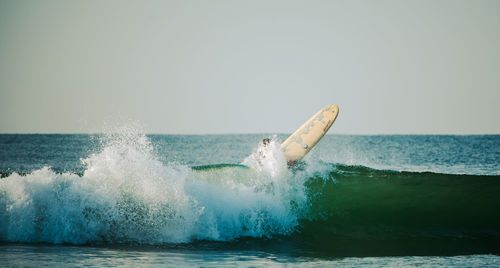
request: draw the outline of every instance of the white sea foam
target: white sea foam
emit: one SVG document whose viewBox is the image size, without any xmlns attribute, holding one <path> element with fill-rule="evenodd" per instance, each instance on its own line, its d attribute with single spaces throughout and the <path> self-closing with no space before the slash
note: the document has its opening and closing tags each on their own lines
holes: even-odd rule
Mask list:
<svg viewBox="0 0 500 268">
<path fill-rule="evenodd" d="M 254 169 L 225 168 L 216 170 L 194 171 L 187 166 L 173 163 L 164 164 L 156 157 L 150 140 L 133 127 L 125 127 L 108 133 L 101 138 L 102 150 L 81 161 L 86 167 L 82 176 L 70 173 L 57 174 L 48 167 L 37 170 L 26 176 L 21 176 L 15 173 L 0 180 L 0 240 L 31 242 L 70 243 L 77 244 L 95 242 L 160 244 L 187 242 L 197 239 L 228 241 L 242 236 L 263 237 L 292 232 L 297 224 L 297 212 L 307 203 L 302 180 L 289 173 L 278 142 L 274 139 L 267 148 L 260 147 L 244 161 Z"/>
</svg>

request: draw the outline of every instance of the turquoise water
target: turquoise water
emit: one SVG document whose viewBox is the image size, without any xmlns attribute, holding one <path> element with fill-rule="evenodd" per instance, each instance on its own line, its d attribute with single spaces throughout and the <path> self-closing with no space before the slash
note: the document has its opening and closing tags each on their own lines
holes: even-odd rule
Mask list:
<svg viewBox="0 0 500 268">
<path fill-rule="evenodd" d="M 498 266 L 500 249 L 500 201 L 497 197 L 500 189 L 500 136 L 437 136 L 433 135 L 371 136 L 327 135 L 300 164 L 288 169 L 278 144 L 288 135 L 144 135 L 132 127 L 124 127 L 105 134 L 93 135 L 0 135 L 0 262 L 13 266 L 61 265 L 68 264 L 96 266 L 178 265 L 185 266 L 230 266 L 291 265 L 328 266 L 335 265 L 358 266 Z M 259 148 L 260 139 L 272 137 L 271 147 Z M 242 163 L 249 167 L 225 165 Z"/>
</svg>

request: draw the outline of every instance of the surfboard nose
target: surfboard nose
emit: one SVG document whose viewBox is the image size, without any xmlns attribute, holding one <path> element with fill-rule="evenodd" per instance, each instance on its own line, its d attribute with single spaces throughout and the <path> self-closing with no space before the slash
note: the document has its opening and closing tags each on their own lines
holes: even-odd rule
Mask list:
<svg viewBox="0 0 500 268">
<path fill-rule="evenodd" d="M 327 110 L 333 113 L 334 115 L 335 113 L 335 118 L 339 111 L 339 108 L 337 104 L 333 104 L 331 105 L 327 107 L 326 106 L 326 110 Z"/>
</svg>

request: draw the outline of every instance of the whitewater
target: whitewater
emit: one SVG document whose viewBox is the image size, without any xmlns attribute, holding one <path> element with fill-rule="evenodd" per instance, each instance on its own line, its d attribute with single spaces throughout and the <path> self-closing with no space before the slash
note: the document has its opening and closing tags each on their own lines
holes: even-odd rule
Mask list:
<svg viewBox="0 0 500 268">
<path fill-rule="evenodd" d="M 2 179 L 0 186 L 0 199 L 2 210 L 0 214 L 0 236 L 3 240 L 21 242 L 40 242 L 82 244 L 92 242 L 156 244 L 189 242 L 195 240 L 207 240 L 228 241 L 242 236 L 257 237 L 269 237 L 275 234 L 289 234 L 297 224 L 296 211 L 306 204 L 303 182 L 290 175 L 278 143 L 274 139 L 267 148 L 259 148 L 244 161 L 254 172 L 227 169 L 215 171 L 193 171 L 189 166 L 176 163 L 162 164 L 154 154 L 151 142 L 144 134 L 132 133 L 128 130 L 101 136 L 102 150 L 81 160 L 84 170 L 81 176 L 71 172 L 57 173 L 48 166 L 35 170 L 24 176 L 14 173 Z M 258 163 L 260 157 L 266 158 L 264 164 Z"/>
</svg>

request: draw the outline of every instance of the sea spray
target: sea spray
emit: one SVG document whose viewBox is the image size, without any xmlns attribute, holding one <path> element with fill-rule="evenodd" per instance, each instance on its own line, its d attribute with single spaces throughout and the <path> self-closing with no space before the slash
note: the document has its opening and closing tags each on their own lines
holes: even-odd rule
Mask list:
<svg viewBox="0 0 500 268">
<path fill-rule="evenodd" d="M 287 162 L 281 148 L 280 143 L 276 136 L 273 136 L 272 139 L 265 139 L 260 143 L 258 148 L 249 156 L 241 163 L 246 165 L 258 171 L 259 173 L 267 175 L 274 178 L 282 176 L 287 175 L 288 171 L 287 166 Z"/>
<path fill-rule="evenodd" d="M 266 158 L 259 169 L 255 167 L 250 172 L 232 169 L 223 169 L 215 173 L 208 171 L 194 171 L 187 166 L 176 163 L 165 164 L 160 162 L 149 139 L 134 127 L 126 126 L 106 133 L 100 137 L 101 150 L 82 160 L 84 171 L 81 176 L 71 173 L 56 173 L 48 166 L 24 176 L 14 173 L 0 180 L 0 239 L 6 241 L 64 243 L 80 244 L 87 243 L 127 243 L 156 244 L 189 242 L 195 240 L 206 240 L 229 241 L 242 236 L 259 237 L 269 237 L 293 232 L 298 223 L 297 212 L 307 203 L 301 179 L 293 176 L 287 169 L 277 141 L 273 140 L 269 151 L 264 150 Z"/>
<path fill-rule="evenodd" d="M 288 169 L 278 139 L 274 138 L 266 145 L 261 143 L 253 153 L 242 162 L 250 168 L 234 167 L 207 169 L 193 173 L 195 180 L 190 180 L 191 186 L 187 189 L 192 190 L 200 189 L 195 195 L 203 203 L 206 210 L 202 217 L 213 217 L 220 227 L 215 229 L 211 226 L 216 239 L 228 240 L 242 236 L 260 237 L 265 236 L 269 237 L 275 234 L 288 234 L 294 231 L 298 223 L 297 218 L 306 203 L 307 198 L 304 189 L 303 181 L 294 176 Z M 221 227 L 224 231 L 220 232 Z"/>
</svg>

